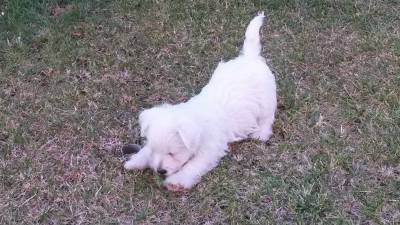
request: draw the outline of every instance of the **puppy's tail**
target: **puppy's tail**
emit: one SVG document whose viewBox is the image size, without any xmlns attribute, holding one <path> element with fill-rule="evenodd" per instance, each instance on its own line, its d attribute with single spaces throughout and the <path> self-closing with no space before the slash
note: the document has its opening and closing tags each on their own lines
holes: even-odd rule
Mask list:
<svg viewBox="0 0 400 225">
<path fill-rule="evenodd" d="M 260 12 L 256 17 L 252 19 L 248 26 L 246 30 L 244 43 L 243 45 L 242 54 L 245 56 L 258 56 L 261 52 L 261 47 L 259 31 L 263 23 L 264 16 L 264 12 Z"/>
</svg>

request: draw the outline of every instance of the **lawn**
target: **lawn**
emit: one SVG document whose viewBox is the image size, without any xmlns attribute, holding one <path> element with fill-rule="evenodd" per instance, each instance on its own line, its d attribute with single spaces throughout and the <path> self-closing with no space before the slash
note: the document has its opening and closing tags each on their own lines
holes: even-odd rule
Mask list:
<svg viewBox="0 0 400 225">
<path fill-rule="evenodd" d="M 400 224 L 400 0 L 303 0 L 203 1 L 86 0 L 0 0 L 0 224 L 335 224 Z M 262 30 L 263 53 L 277 79 L 279 104 L 272 138 L 266 143 L 251 140 L 233 144 L 227 157 L 190 192 L 183 194 L 168 193 L 162 186 L 161 180 L 150 171 L 138 172 L 124 171 L 121 148 L 124 144 L 136 142 L 138 138 L 137 115 L 141 110 L 163 102 L 177 103 L 194 96 L 207 82 L 219 61 L 235 57 L 240 51 L 246 25 L 257 12 L 262 10 L 268 15 Z"/>
</svg>

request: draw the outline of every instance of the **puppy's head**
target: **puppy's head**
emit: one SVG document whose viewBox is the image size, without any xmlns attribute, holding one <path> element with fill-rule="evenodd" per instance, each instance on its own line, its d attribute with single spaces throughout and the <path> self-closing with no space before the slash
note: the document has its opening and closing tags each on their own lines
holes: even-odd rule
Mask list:
<svg viewBox="0 0 400 225">
<path fill-rule="evenodd" d="M 149 148 L 151 153 L 149 159 L 149 166 L 155 171 L 164 176 L 168 176 L 177 172 L 195 155 L 199 148 L 201 139 L 201 128 L 196 125 L 195 121 L 188 119 L 187 115 L 183 114 L 173 106 L 167 105 L 163 105 L 161 106 L 145 110 L 139 116 L 139 122 L 141 129 L 141 136 L 146 139 L 144 148 Z"/>
</svg>

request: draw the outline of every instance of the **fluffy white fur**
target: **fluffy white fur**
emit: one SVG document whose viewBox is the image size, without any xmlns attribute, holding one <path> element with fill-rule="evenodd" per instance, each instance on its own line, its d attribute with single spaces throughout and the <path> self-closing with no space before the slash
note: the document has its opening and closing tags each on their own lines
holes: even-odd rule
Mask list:
<svg viewBox="0 0 400 225">
<path fill-rule="evenodd" d="M 266 64 L 265 59 L 260 55 L 261 49 L 259 32 L 263 22 L 264 14 L 260 13 L 248 25 L 241 54 L 236 58 L 227 62 L 220 62 L 214 72 L 211 79 L 198 95 L 183 103 L 175 105 L 165 104 L 145 110 L 139 115 L 139 121 L 141 128 L 141 135 L 147 139 L 143 148 L 123 165 L 127 169 L 143 169 L 149 167 L 166 175 L 165 184 L 168 189 L 175 190 L 189 189 L 199 182 L 202 176 L 215 167 L 228 150 L 228 143 L 241 140 L 250 137 L 264 141 L 268 140 L 272 132 L 272 126 L 277 103 L 276 96 L 276 86 L 274 76 Z"/>
</svg>

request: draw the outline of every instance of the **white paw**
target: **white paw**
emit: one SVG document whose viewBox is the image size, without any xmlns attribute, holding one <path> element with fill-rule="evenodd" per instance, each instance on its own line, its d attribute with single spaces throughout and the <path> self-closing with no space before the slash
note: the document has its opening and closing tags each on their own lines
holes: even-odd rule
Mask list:
<svg viewBox="0 0 400 225">
<path fill-rule="evenodd" d="M 185 192 L 189 190 L 187 188 L 186 190 L 183 186 L 174 184 L 164 184 L 164 185 L 168 191 L 177 192 Z"/>
<path fill-rule="evenodd" d="M 132 155 L 130 159 L 124 163 L 124 168 L 127 170 L 132 170 L 136 169 L 141 170 L 146 168 L 147 166 L 147 161 L 139 157 L 134 157 L 137 155 Z"/>
<path fill-rule="evenodd" d="M 266 128 L 259 130 L 255 132 L 250 135 L 251 138 L 257 139 L 261 141 L 268 141 L 270 137 L 272 134 L 272 133 L 271 129 L 264 129 Z"/>
<path fill-rule="evenodd" d="M 181 192 L 189 189 L 193 187 L 198 181 L 198 180 L 193 178 L 193 177 L 184 176 L 179 174 L 175 174 L 166 178 L 165 182 L 164 180 L 164 185 L 168 190 L 177 192 Z"/>
</svg>

